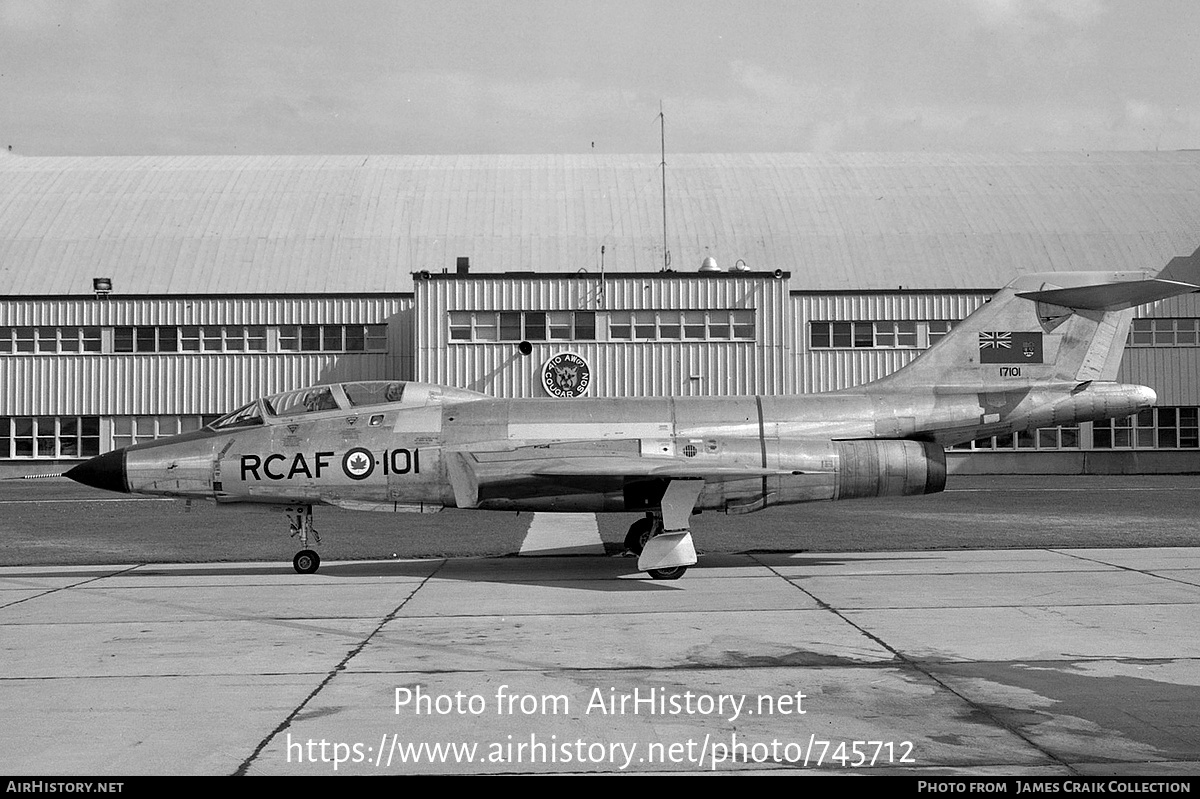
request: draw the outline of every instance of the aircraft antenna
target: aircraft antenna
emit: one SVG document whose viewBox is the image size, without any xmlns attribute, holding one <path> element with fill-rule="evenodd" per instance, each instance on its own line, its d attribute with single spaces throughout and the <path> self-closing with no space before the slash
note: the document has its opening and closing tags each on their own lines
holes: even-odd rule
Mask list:
<svg viewBox="0 0 1200 799">
<path fill-rule="evenodd" d="M 599 308 L 604 308 L 605 279 L 604 271 L 605 269 L 605 253 L 606 247 L 602 243 L 600 250 L 600 280 L 599 289 L 597 293 L 597 303 Z"/>
<path fill-rule="evenodd" d="M 662 182 L 662 204 L 663 226 L 664 257 L 663 272 L 668 270 L 670 262 L 670 254 L 667 248 L 667 214 L 666 181 L 665 140 L 665 116 L 662 103 L 660 99 L 660 112 L 658 116 L 660 123 L 660 143 Z"/>
</svg>

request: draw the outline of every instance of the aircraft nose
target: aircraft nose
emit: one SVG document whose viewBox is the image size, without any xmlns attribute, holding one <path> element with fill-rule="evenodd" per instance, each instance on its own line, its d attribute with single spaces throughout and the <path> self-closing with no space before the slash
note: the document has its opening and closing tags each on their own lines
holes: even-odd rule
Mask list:
<svg viewBox="0 0 1200 799">
<path fill-rule="evenodd" d="M 78 465 L 66 472 L 64 476 L 84 485 L 100 489 L 123 493 L 129 493 L 126 471 L 126 456 L 125 449 L 121 448 L 93 458 Z"/>
</svg>

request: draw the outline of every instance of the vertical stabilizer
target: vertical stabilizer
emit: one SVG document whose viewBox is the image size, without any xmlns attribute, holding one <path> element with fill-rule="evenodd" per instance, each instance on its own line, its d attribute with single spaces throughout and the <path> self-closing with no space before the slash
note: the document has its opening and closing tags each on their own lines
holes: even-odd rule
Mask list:
<svg viewBox="0 0 1200 799">
<path fill-rule="evenodd" d="M 1115 380 L 1135 307 L 1200 289 L 1200 249 L 1190 257 L 1174 259 L 1162 273 L 1065 272 L 1028 275 L 1014 280 L 912 363 L 874 384 L 891 388 L 946 387 L 986 387 Z"/>
</svg>

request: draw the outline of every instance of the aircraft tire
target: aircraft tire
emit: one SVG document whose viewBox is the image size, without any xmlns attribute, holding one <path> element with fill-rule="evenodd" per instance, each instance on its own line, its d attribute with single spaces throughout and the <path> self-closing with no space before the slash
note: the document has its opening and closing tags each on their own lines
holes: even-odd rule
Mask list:
<svg viewBox="0 0 1200 799">
<path fill-rule="evenodd" d="M 646 543 L 653 535 L 655 531 L 655 519 L 647 517 L 635 521 L 630 527 L 624 541 L 625 548 L 630 552 L 636 555 L 640 555 Z"/>
<path fill-rule="evenodd" d="M 661 569 L 652 569 L 648 571 L 649 575 L 656 580 L 676 580 L 682 577 L 687 572 L 688 566 L 678 566 L 674 567 Z"/>
<path fill-rule="evenodd" d="M 302 550 L 295 555 L 293 561 L 293 565 L 296 572 L 302 574 L 310 574 L 314 573 L 318 570 L 320 563 L 320 556 L 314 550 Z"/>
</svg>

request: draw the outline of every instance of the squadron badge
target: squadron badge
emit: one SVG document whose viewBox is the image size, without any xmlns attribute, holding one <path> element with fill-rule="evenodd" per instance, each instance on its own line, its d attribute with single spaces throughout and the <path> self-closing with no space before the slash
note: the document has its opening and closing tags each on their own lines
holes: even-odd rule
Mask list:
<svg viewBox="0 0 1200 799">
<path fill-rule="evenodd" d="M 565 352 L 554 356 L 545 362 L 542 369 L 542 384 L 548 395 L 559 398 L 576 398 L 587 392 L 591 377 L 589 364 L 577 353 Z"/>
</svg>

